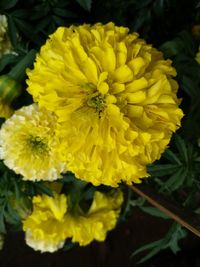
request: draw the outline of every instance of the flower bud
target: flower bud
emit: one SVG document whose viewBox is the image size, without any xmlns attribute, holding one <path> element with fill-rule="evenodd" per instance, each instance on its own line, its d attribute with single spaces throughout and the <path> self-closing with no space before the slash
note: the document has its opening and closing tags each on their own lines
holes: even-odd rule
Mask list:
<svg viewBox="0 0 200 267">
<path fill-rule="evenodd" d="M 0 76 L 0 117 L 7 118 L 11 116 L 13 112 L 13 109 L 11 108 L 11 104 L 14 99 L 15 99 L 20 95 L 21 91 L 21 84 L 19 83 L 8 75 L 4 75 Z"/>
<path fill-rule="evenodd" d="M 12 46 L 9 38 L 7 33 L 8 29 L 8 25 L 6 16 L 4 15 L 0 15 L 0 58 L 5 54 L 9 53 L 11 49 Z"/>
</svg>

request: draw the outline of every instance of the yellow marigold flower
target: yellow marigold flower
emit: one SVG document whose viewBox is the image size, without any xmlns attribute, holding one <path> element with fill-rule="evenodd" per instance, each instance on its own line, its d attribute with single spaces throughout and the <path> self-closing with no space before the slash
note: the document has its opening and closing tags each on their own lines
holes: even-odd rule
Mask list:
<svg viewBox="0 0 200 267">
<path fill-rule="evenodd" d="M 112 22 L 105 25 L 99 23 L 94 25 L 72 26 L 68 28 L 61 27 L 55 32 L 41 49 L 33 69 L 28 71 L 28 91 L 39 105 L 55 112 L 59 118 L 60 128 L 58 133 L 63 139 L 63 148 L 68 170 L 74 172 L 77 177 L 97 185 L 102 184 L 113 186 L 117 186 L 120 181 L 126 181 L 129 185 L 133 182 L 139 183 L 141 178 L 147 176 L 146 165 L 160 158 L 161 154 L 169 143 L 172 133 L 179 127 L 183 112 L 178 107 L 179 101 L 176 95 L 179 86 L 173 78 L 176 74 L 170 60 L 164 60 L 162 54 L 143 40 L 138 38 L 138 33 L 128 34 L 128 28 L 115 26 Z"/>
<path fill-rule="evenodd" d="M 50 112 L 44 109 L 38 110 L 37 104 L 35 104 L 21 108 L 20 110 L 16 111 L 12 117 L 6 120 L 0 131 L 0 157 L 9 168 L 22 175 L 24 180 L 46 180 L 50 181 L 55 180 L 60 177 L 61 171 L 62 173 L 66 165 L 61 160 L 59 152 L 59 148 L 60 144 L 59 139 L 55 137 L 56 121 L 56 117 Z"/>
<path fill-rule="evenodd" d="M 53 198 L 45 195 L 33 197 L 33 211 L 31 215 L 26 218 L 23 222 L 23 229 L 26 233 L 26 243 L 31 247 L 36 250 L 43 252 L 53 252 L 57 250 L 63 246 L 65 241 L 65 231 L 64 216 L 67 210 L 67 200 L 65 195 L 61 194 L 55 194 Z"/>
<path fill-rule="evenodd" d="M 72 238 L 72 242 L 78 242 L 80 246 L 86 246 L 94 240 L 99 241 L 104 241 L 106 237 L 107 232 L 115 228 L 117 221 L 118 216 L 120 212 L 123 200 L 123 196 L 122 192 L 118 190 L 111 194 L 111 195 L 98 192 L 99 191 L 95 192 L 94 199 L 90 208 L 86 215 L 80 210 L 74 213 L 67 213 L 65 220 L 66 226 L 66 237 Z"/>
<path fill-rule="evenodd" d="M 0 15 L 0 58 L 5 54 L 9 53 L 11 49 L 11 43 L 10 41 L 7 33 L 8 27 L 7 19 L 5 15 Z"/>
<path fill-rule="evenodd" d="M 27 244 L 36 250 L 39 250 L 43 252 L 54 252 L 63 246 L 65 239 L 72 238 L 72 242 L 77 242 L 82 246 L 86 246 L 94 240 L 101 241 L 105 240 L 107 232 L 115 227 L 123 200 L 123 196 L 121 191 L 117 190 L 109 194 L 104 194 L 99 192 L 95 192 L 94 198 L 91 206 L 89 210 L 86 214 L 79 208 L 71 209 L 66 202 L 70 202 L 70 199 L 67 200 L 66 196 L 62 194 L 54 194 L 54 197 L 50 197 L 45 195 L 33 197 L 33 213 L 23 221 L 23 228 L 26 233 L 26 240 Z"/>
</svg>

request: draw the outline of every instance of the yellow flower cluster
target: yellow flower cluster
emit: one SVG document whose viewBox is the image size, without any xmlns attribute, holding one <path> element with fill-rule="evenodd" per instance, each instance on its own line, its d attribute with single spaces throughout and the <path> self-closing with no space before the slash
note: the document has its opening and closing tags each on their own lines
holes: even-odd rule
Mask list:
<svg viewBox="0 0 200 267">
<path fill-rule="evenodd" d="M 0 131 L 0 158 L 4 160 L 5 165 L 6 165 L 17 173 L 22 175 L 24 180 L 32 180 L 36 181 L 41 180 L 47 180 L 51 181 L 60 178 L 61 174 L 65 168 L 65 163 L 61 159 L 59 152 L 60 143 L 58 138 L 55 137 L 56 125 L 56 116 L 44 109 L 39 110 L 36 104 L 21 108 L 21 109 L 15 112 L 13 116 L 6 120 Z"/>
<path fill-rule="evenodd" d="M 105 240 L 107 232 L 115 227 L 120 210 L 123 199 L 122 191 L 116 191 L 111 194 L 104 194 L 99 192 L 95 192 L 94 199 L 88 212 L 84 213 L 80 208 L 72 212 L 69 207 L 70 200 L 64 195 L 55 193 L 53 198 L 46 195 L 33 197 L 33 213 L 25 219 L 23 223 L 23 228 L 26 233 L 26 240 L 27 244 L 36 250 L 40 250 L 42 252 L 54 252 L 63 246 L 66 238 L 72 238 L 72 242 L 76 242 L 83 246 L 87 245 L 94 240 L 101 241 Z"/>
<path fill-rule="evenodd" d="M 11 49 L 11 43 L 8 36 L 7 29 L 8 31 L 8 26 L 7 19 L 5 15 L 0 15 L 0 58 L 5 54 L 9 53 Z"/>
<path fill-rule="evenodd" d="M 116 187 L 120 181 L 126 181 L 129 185 L 133 182 L 139 183 L 141 178 L 147 176 L 146 165 L 160 158 L 161 154 L 169 143 L 172 134 L 179 127 L 183 113 L 178 106 L 180 102 L 176 95 L 179 86 L 173 78 L 176 74 L 170 60 L 164 60 L 162 54 L 144 41 L 138 38 L 138 33 L 128 34 L 128 28 L 115 26 L 112 22 L 105 25 L 99 23 L 92 26 L 88 25 L 66 27 L 61 27 L 49 38 L 37 57 L 34 69 L 28 71 L 28 91 L 39 105 L 53 112 L 58 116 L 59 128 L 57 132 L 61 139 L 64 157 L 67 164 L 67 169 L 75 173 L 78 178 L 83 179 L 96 185 L 103 184 Z"/>
</svg>

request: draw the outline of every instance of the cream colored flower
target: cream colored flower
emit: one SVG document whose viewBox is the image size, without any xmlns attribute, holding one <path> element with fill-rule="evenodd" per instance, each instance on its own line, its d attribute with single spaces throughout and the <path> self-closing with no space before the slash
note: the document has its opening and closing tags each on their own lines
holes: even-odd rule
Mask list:
<svg viewBox="0 0 200 267">
<path fill-rule="evenodd" d="M 22 175 L 24 180 L 31 180 L 35 181 L 44 180 L 51 181 L 60 178 L 66 164 L 61 160 L 60 151 L 60 143 L 58 138 L 56 138 L 55 133 L 57 123 L 56 116 L 44 109 L 38 110 L 37 104 L 34 104 L 29 106 L 21 108 L 20 110 L 16 111 L 12 117 L 6 120 L 0 131 L 0 158 L 4 160 L 5 165 L 6 165 L 17 173 Z"/>
<path fill-rule="evenodd" d="M 57 250 L 63 246 L 65 241 L 65 229 L 66 225 L 64 223 L 64 216 L 67 210 L 67 200 L 66 196 L 62 194 L 60 195 L 54 193 L 54 197 L 50 197 L 46 195 L 40 196 L 35 196 L 33 199 L 33 210 L 32 214 L 25 219 L 23 223 L 23 228 L 26 233 L 26 243 L 35 250 L 38 250 L 42 252 L 53 252 Z"/>
</svg>

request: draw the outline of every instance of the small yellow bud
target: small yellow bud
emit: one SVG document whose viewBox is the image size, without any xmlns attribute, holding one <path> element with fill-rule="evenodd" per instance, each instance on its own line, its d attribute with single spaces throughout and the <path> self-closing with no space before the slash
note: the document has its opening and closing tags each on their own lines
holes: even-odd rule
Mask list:
<svg viewBox="0 0 200 267">
<path fill-rule="evenodd" d="M 19 96 L 21 92 L 21 84 L 16 81 L 8 75 L 3 75 L 1 76 L 0 77 L 0 117 L 7 118 L 11 116 L 13 112 L 13 109 L 11 108 L 11 104 L 13 100 Z"/>
<path fill-rule="evenodd" d="M 10 52 L 12 46 L 7 33 L 8 29 L 8 25 L 6 16 L 4 15 L 0 15 L 0 58 L 5 54 L 6 54 Z"/>
</svg>

